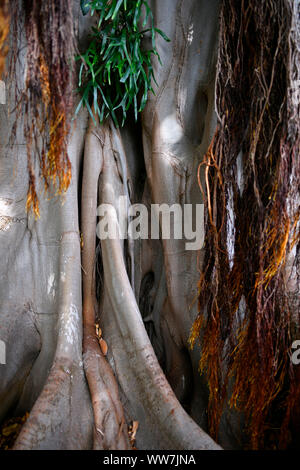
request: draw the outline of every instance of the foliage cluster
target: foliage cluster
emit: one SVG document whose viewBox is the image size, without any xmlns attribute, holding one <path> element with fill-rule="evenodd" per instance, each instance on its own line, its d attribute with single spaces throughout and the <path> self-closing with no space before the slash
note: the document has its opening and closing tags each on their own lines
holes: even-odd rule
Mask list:
<svg viewBox="0 0 300 470">
<path fill-rule="evenodd" d="M 83 14 L 97 14 L 97 25 L 92 29 L 91 40 L 85 52 L 75 58 L 81 61 L 78 84 L 80 93 L 82 97 L 76 110 L 76 115 L 81 107 L 85 106 L 94 120 L 93 109 L 101 122 L 110 115 L 118 127 L 118 119 L 116 111 L 122 109 L 122 125 L 124 124 L 128 110 L 133 107 L 136 121 L 139 112 L 143 110 L 147 101 L 149 91 L 154 93 L 151 82 L 155 79 L 151 59 L 154 54 L 160 60 L 156 47 L 156 33 L 160 34 L 165 40 L 169 41 L 166 35 L 154 26 L 153 14 L 147 2 L 143 0 L 81 0 L 81 7 Z M 147 50 L 142 46 L 145 35 L 150 35 L 152 44 L 151 49 Z"/>
</svg>

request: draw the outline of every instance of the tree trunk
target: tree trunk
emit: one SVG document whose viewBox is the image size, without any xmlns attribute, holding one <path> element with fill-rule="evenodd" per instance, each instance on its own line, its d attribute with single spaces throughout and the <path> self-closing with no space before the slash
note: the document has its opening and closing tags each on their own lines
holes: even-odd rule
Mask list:
<svg viewBox="0 0 300 470">
<path fill-rule="evenodd" d="M 21 122 L 11 149 L 6 143 L 16 116 L 7 113 L 14 103 L 1 104 L 0 225 L 1 252 L 0 297 L 0 339 L 6 343 L 6 365 L 0 365 L 0 420 L 30 412 L 13 449 L 131 449 L 127 427 L 133 420 L 139 423 L 135 446 L 139 449 L 207 449 L 240 448 L 243 417 L 229 408 L 221 420 L 218 444 L 207 434 L 208 389 L 205 378 L 199 374 L 200 347 L 189 348 L 189 339 L 192 326 L 197 316 L 197 287 L 205 250 L 186 250 L 186 240 L 99 240 L 96 235 L 97 205 L 110 204 L 118 210 L 119 197 L 123 196 L 127 204 L 144 203 L 149 209 L 151 204 L 203 204 L 197 178 L 197 169 L 208 148 L 216 129 L 215 86 L 220 0 L 150 0 L 156 25 L 172 40 L 168 43 L 158 36 L 157 45 L 163 66 L 154 60 L 154 71 L 158 85 L 150 96 L 140 122 L 130 119 L 120 131 L 109 119 L 102 125 L 94 123 L 84 110 L 80 111 L 71 128 L 68 149 L 72 167 L 72 181 L 64 197 L 40 197 L 41 218 L 37 220 L 25 210 L 28 183 L 26 146 L 21 130 Z M 78 42 L 85 43 L 91 19 L 82 16 L 77 0 L 74 4 L 74 17 L 79 20 Z M 102 349 L 97 338 L 95 324 L 99 324 L 102 334 Z"/>
</svg>

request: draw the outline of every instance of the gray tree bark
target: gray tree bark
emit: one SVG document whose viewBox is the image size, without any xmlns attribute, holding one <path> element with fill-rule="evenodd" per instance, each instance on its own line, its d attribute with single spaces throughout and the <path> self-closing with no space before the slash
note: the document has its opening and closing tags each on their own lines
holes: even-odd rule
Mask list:
<svg viewBox="0 0 300 470">
<path fill-rule="evenodd" d="M 126 196 L 130 203 L 140 202 L 147 204 L 202 203 L 201 194 L 197 182 L 197 169 L 215 131 L 214 92 L 218 35 L 219 1 L 191 0 L 151 0 L 156 25 L 172 39 L 169 44 L 158 38 L 157 46 L 164 66 L 154 63 L 157 86 L 155 96 L 150 95 L 140 126 L 129 122 L 120 132 L 109 122 L 94 127 L 83 110 L 73 123 L 69 144 L 69 154 L 72 165 L 72 183 L 64 198 L 41 198 L 41 219 L 36 221 L 25 210 L 27 188 L 26 147 L 19 131 L 12 149 L 7 149 L 7 138 L 15 116 L 8 114 L 9 103 L 0 106 L 1 163 L 0 168 L 0 245 L 2 261 L 0 275 L 0 339 L 6 343 L 6 365 L 0 365 L 0 420 L 11 414 L 21 415 L 29 410 L 30 414 L 15 444 L 15 449 L 128 449 L 127 424 L 133 419 L 139 422 L 136 444 L 138 449 L 219 449 L 218 445 L 206 434 L 207 388 L 198 371 L 199 349 L 189 350 L 188 340 L 192 324 L 197 314 L 197 262 L 201 263 L 203 252 L 187 251 L 183 240 L 142 240 L 128 245 L 122 240 L 102 240 L 96 254 L 96 207 L 101 203 L 117 204 L 118 196 Z M 233 415 L 221 423 L 220 443 L 226 447 L 236 447 L 240 430 Z M 94 333 L 96 318 L 109 348 L 107 357 L 103 356 Z M 99 296 L 95 290 L 95 265 L 103 265 L 103 283 Z M 80 18 L 79 39 L 84 42 L 88 29 L 88 20 Z M 83 250 L 79 244 L 83 233 Z M 127 266 L 134 267 L 129 276 Z"/>
</svg>

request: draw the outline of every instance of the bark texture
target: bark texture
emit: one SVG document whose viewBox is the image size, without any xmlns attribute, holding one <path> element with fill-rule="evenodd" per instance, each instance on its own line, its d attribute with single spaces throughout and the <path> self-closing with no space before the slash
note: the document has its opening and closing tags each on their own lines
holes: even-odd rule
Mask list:
<svg viewBox="0 0 300 470">
<path fill-rule="evenodd" d="M 208 449 L 237 448 L 241 447 L 242 419 L 238 414 L 226 409 L 220 424 L 219 445 L 207 434 L 208 389 L 205 378 L 198 372 L 200 353 L 198 345 L 191 351 L 189 344 L 191 328 L 197 316 L 197 286 L 205 252 L 186 251 L 185 240 L 99 240 L 96 236 L 96 207 L 104 202 L 117 207 L 119 196 L 125 196 L 128 205 L 141 202 L 150 208 L 150 204 L 203 203 L 197 179 L 197 169 L 207 151 L 216 129 L 215 88 L 220 2 L 216 0 L 150 0 L 156 24 L 172 41 L 168 43 L 158 36 L 157 45 L 163 65 L 153 62 L 158 85 L 149 100 L 139 123 L 128 122 L 120 131 L 108 120 L 104 125 L 94 124 L 83 110 L 73 122 L 67 148 L 72 167 L 72 179 L 67 193 L 61 198 L 40 198 L 40 219 L 36 220 L 25 211 L 28 183 L 26 142 L 22 135 L 20 122 L 12 148 L 6 145 L 16 116 L 8 113 L 8 105 L 0 105 L 0 247 L 2 259 L 0 270 L 0 338 L 7 346 L 6 365 L 0 365 L 0 420 L 12 415 L 20 416 L 29 410 L 29 417 L 15 444 L 14 449 L 130 449 L 127 427 L 132 420 L 140 422 L 135 444 L 138 449 Z M 84 44 L 92 21 L 80 14 L 78 2 L 74 2 L 74 18 L 79 19 L 78 42 Z M 99 324 L 108 349 L 107 356 L 96 335 L 95 323 Z M 16 72 L 22 77 L 24 58 Z"/>
</svg>

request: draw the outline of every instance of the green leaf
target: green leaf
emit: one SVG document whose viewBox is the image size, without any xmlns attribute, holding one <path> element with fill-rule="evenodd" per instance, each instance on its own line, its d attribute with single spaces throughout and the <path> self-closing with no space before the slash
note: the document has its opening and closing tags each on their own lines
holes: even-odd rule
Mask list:
<svg viewBox="0 0 300 470">
<path fill-rule="evenodd" d="M 112 15 L 116 4 L 115 0 L 113 0 L 111 6 L 111 7 L 106 16 L 105 17 L 105 21 L 110 20 L 108 19 L 112 18 Z"/>
<path fill-rule="evenodd" d="M 128 67 L 125 73 L 120 80 L 121 83 L 124 83 L 128 78 L 131 71 L 131 67 Z"/>
<path fill-rule="evenodd" d="M 80 68 L 79 75 L 79 80 L 78 84 L 80 88 L 82 84 L 82 73 L 85 65 L 82 61 Z"/>
<path fill-rule="evenodd" d="M 129 63 L 130 64 L 131 64 L 131 60 L 128 53 L 126 41 L 126 31 L 125 28 L 122 32 L 121 41 L 126 57 Z"/>
<path fill-rule="evenodd" d="M 103 101 L 107 107 L 108 108 L 110 107 L 106 99 L 101 87 L 99 86 L 101 85 L 98 85 L 98 89 L 99 89 L 103 99 Z"/>
<path fill-rule="evenodd" d="M 143 5 L 144 5 L 146 9 L 146 13 L 145 18 L 143 23 L 143 27 L 145 27 L 148 22 L 149 16 L 151 20 L 152 25 L 153 23 L 153 16 L 150 8 L 148 4 L 146 3 L 148 2 L 143 1 Z"/>
<path fill-rule="evenodd" d="M 84 16 L 89 12 L 90 8 L 90 1 L 88 0 L 81 0 L 80 3 L 80 5 L 82 13 Z"/>
<path fill-rule="evenodd" d="M 133 22 L 133 26 L 136 31 L 138 23 L 138 22 L 141 15 L 141 0 L 138 0 L 136 4 L 134 16 Z"/>
<path fill-rule="evenodd" d="M 164 32 L 157 28 L 154 28 L 154 29 L 157 33 L 161 35 L 166 42 L 170 42 L 170 40 L 166 34 Z"/>
<path fill-rule="evenodd" d="M 147 102 L 149 91 L 154 92 L 151 85 L 152 79 L 156 84 L 152 63 L 152 59 L 155 54 L 160 62 L 160 58 L 155 45 L 156 34 L 160 34 L 164 40 L 170 41 L 162 31 L 155 27 L 152 13 L 147 1 L 143 0 L 81 0 L 81 7 L 88 8 L 85 12 L 98 13 L 98 25 L 92 27 L 92 39 L 84 53 L 74 58 L 81 61 L 78 79 L 79 86 L 78 90 L 82 97 L 74 113 L 77 114 L 82 106 L 86 107 L 94 120 L 92 105 L 101 122 L 110 115 L 116 126 L 118 126 L 116 110 L 122 108 L 121 124 L 125 122 L 129 109 L 133 109 L 136 121 L 139 113 L 143 110 Z M 152 50 L 144 49 L 142 38 L 146 32 L 150 32 L 152 39 Z M 140 22 L 145 27 L 147 23 L 149 28 L 142 32 L 139 27 Z"/>
<path fill-rule="evenodd" d="M 103 37 L 102 41 L 100 54 L 102 55 L 104 51 L 107 40 L 107 36 L 108 37 L 106 32 L 103 33 Z"/>
<path fill-rule="evenodd" d="M 112 16 L 112 20 L 114 20 L 123 2 L 123 0 L 118 0 L 118 1 Z"/>
<path fill-rule="evenodd" d="M 134 107 L 135 121 L 137 121 L 137 116 L 138 112 L 137 105 L 137 98 L 135 94 L 134 97 Z"/>
<path fill-rule="evenodd" d="M 83 98 L 81 98 L 81 101 L 80 99 L 79 103 L 76 108 L 75 112 L 75 116 L 73 117 L 76 117 L 82 106 L 83 102 Z"/>
</svg>

